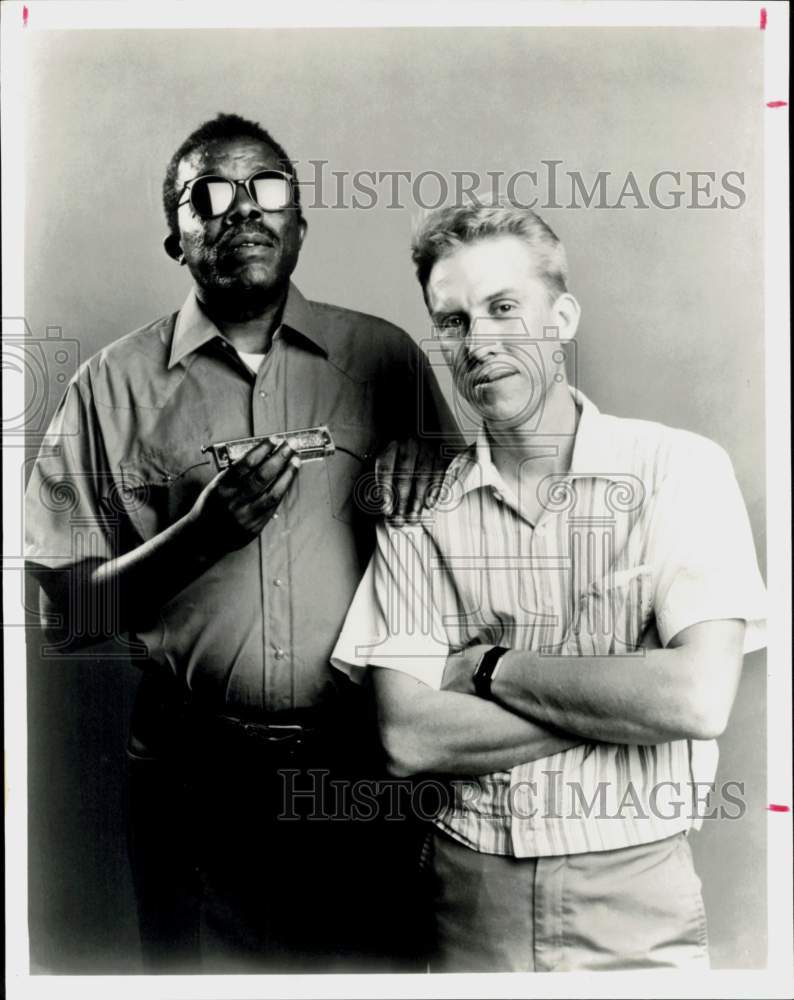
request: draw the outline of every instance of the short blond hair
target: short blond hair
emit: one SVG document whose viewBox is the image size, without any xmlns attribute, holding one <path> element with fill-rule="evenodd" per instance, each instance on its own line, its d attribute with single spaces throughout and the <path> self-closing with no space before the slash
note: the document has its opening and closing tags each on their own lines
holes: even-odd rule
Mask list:
<svg viewBox="0 0 794 1000">
<path fill-rule="evenodd" d="M 515 235 L 525 242 L 532 252 L 539 275 L 546 285 L 552 301 L 567 291 L 568 273 L 567 255 L 561 242 L 545 221 L 531 209 L 505 202 L 499 202 L 488 205 L 477 204 L 446 206 L 431 211 L 419 221 L 412 240 L 411 253 L 419 282 L 424 293 L 432 270 L 437 261 L 455 251 L 458 247 L 496 236 Z"/>
</svg>

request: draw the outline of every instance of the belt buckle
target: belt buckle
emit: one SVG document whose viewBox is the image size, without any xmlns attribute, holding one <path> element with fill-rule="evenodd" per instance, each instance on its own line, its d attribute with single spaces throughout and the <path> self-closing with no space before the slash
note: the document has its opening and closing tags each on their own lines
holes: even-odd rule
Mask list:
<svg viewBox="0 0 794 1000">
<path fill-rule="evenodd" d="M 298 747 L 303 743 L 304 727 L 299 724 L 277 724 L 245 723 L 242 728 L 245 734 L 254 738 L 273 745 L 288 744 L 292 747 Z"/>
</svg>

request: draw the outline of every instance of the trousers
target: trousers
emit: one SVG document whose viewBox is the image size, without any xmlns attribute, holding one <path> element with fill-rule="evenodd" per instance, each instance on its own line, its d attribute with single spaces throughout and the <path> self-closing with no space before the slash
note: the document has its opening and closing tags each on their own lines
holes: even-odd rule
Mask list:
<svg viewBox="0 0 794 1000">
<path fill-rule="evenodd" d="M 297 753 L 201 725 L 178 729 L 167 751 L 153 758 L 129 754 L 128 845 L 137 902 L 144 970 L 151 973 L 203 973 L 399 972 L 423 967 L 422 944 L 410 936 L 417 905 L 416 851 L 409 824 L 383 822 L 376 809 L 362 819 L 346 810 L 344 790 L 377 772 L 361 741 L 336 731 L 309 741 Z"/>
<path fill-rule="evenodd" d="M 700 881 L 694 870 L 689 842 L 684 832 L 655 842 L 610 851 L 528 859 L 478 853 L 435 828 L 425 846 L 423 863 L 433 916 L 433 938 L 429 969 L 437 972 L 623 970 L 662 967 L 682 969 L 708 969 L 707 931 Z"/>
</svg>

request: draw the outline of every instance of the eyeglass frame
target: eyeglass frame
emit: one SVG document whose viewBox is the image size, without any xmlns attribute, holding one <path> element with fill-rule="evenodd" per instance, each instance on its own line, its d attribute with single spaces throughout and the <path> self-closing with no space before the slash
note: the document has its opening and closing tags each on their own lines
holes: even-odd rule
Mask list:
<svg viewBox="0 0 794 1000">
<path fill-rule="evenodd" d="M 296 207 L 294 196 L 294 186 L 296 182 L 294 176 L 278 170 L 265 168 L 254 171 L 246 180 L 237 180 L 213 174 L 205 174 L 199 175 L 185 182 L 176 197 L 181 198 L 186 189 L 200 180 L 219 180 L 234 185 L 234 194 L 228 206 L 224 211 L 208 216 L 204 216 L 196 210 L 191 201 L 192 191 L 186 200 L 177 202 L 176 209 L 189 204 L 200 218 L 207 220 L 218 218 L 227 213 L 237 201 L 239 187 L 244 187 L 249 198 L 261 210 L 267 212 L 284 211 L 290 207 Z M 263 174 L 283 178 L 288 181 L 291 193 L 291 202 L 278 209 L 268 209 L 263 207 L 254 196 L 249 185 L 254 178 Z"/>
</svg>

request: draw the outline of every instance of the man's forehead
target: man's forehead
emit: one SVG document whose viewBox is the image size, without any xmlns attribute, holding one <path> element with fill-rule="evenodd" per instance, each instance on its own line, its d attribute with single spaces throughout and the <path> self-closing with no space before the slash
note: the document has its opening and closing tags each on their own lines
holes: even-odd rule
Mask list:
<svg viewBox="0 0 794 1000">
<path fill-rule="evenodd" d="M 241 170 L 246 174 L 259 167 L 270 169 L 283 169 L 282 160 L 273 148 L 262 140 L 252 137 L 215 139 L 194 150 L 181 160 L 178 172 L 180 180 L 188 179 L 201 173 L 216 172 L 223 174 L 238 174 Z"/>
<path fill-rule="evenodd" d="M 510 236 L 484 240 L 465 245 L 440 258 L 434 266 L 428 282 L 428 293 L 435 307 L 439 308 L 447 302 L 462 298 L 476 300 L 484 299 L 498 292 L 512 290 L 518 293 L 540 279 L 529 248 L 518 238 Z"/>
</svg>

